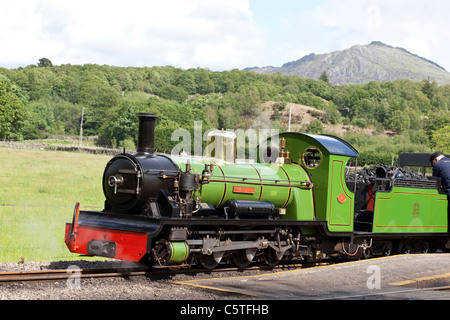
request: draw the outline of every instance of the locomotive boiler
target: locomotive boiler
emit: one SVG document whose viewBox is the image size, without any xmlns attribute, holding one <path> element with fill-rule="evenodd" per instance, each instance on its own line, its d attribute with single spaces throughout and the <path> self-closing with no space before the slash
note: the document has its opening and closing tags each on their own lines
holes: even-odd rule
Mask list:
<svg viewBox="0 0 450 320">
<path fill-rule="evenodd" d="M 392 177 L 388 184 L 381 178 L 368 182 L 347 181 L 348 172 L 356 172 L 347 165 L 358 157 L 358 151 L 338 137 L 292 133 L 279 134 L 278 148 L 269 143 L 258 147 L 258 161 L 254 163 L 241 163 L 209 153 L 203 159 L 190 159 L 154 154 L 154 133 L 157 115 L 140 113 L 137 153 L 123 153 L 114 157 L 107 163 L 103 177 L 104 211 L 79 211 L 79 203 L 75 207 L 73 221 L 66 224 L 65 242 L 71 252 L 160 265 L 190 265 L 194 263 L 210 270 L 225 261 L 243 269 L 255 260 L 272 266 L 284 259 L 317 260 L 327 256 L 368 256 L 410 251 L 427 251 L 431 248 L 445 249 L 448 238 L 447 200 L 435 181 L 408 183 L 408 180 Z M 232 139 L 226 147 L 235 151 Z M 218 132 L 214 139 L 221 139 L 225 133 Z M 418 207 L 415 214 L 409 214 L 410 210 Z"/>
</svg>

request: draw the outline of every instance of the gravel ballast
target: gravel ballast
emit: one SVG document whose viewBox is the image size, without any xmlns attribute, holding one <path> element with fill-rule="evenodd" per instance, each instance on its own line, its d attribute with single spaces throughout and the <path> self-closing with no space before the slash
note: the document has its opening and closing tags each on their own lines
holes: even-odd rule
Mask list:
<svg viewBox="0 0 450 320">
<path fill-rule="evenodd" d="M 217 274 L 187 274 L 175 275 L 169 278 L 156 280 L 143 276 L 104 278 L 91 278 L 52 280 L 41 282 L 22 282 L 0 283 L 0 300 L 6 300 L 223 300 L 244 299 L 248 297 L 231 293 L 203 289 L 172 283 L 176 281 L 182 281 L 198 279 L 202 277 L 227 277 L 223 273 Z M 4 263 L 0 264 L 0 272 L 20 272 L 53 269 L 67 269 L 71 266 L 75 266 L 81 269 L 132 267 L 137 265 L 128 262 L 110 261 L 60 261 L 58 262 L 44 262 Z M 231 272 L 229 276 L 235 276 L 244 273 Z"/>
</svg>

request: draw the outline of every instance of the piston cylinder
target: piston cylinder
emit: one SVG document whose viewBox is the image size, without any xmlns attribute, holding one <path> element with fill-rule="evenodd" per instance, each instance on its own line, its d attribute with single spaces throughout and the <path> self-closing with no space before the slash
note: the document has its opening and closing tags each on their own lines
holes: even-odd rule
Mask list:
<svg viewBox="0 0 450 320">
<path fill-rule="evenodd" d="M 152 250 L 152 255 L 154 260 L 161 265 L 179 264 L 187 260 L 189 256 L 189 247 L 186 242 L 170 242 L 166 240 L 162 239 L 157 242 L 155 246 Z"/>
</svg>

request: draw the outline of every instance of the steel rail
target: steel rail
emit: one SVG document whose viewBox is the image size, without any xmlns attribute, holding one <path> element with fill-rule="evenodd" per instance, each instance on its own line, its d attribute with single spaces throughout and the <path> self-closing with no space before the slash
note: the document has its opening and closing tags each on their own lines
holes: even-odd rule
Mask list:
<svg viewBox="0 0 450 320">
<path fill-rule="evenodd" d="M 325 262 L 319 263 L 289 264 L 281 264 L 273 267 L 265 266 L 254 266 L 245 268 L 225 267 L 220 267 L 210 270 L 206 269 L 194 268 L 188 269 L 177 266 L 169 267 L 149 267 L 127 268 L 110 268 L 88 269 L 62 269 L 44 270 L 30 271 L 8 272 L 0 272 L 0 283 L 13 282 L 43 281 L 52 280 L 61 280 L 68 279 L 74 276 L 81 278 L 123 277 L 145 276 L 152 277 L 172 275 L 180 274 L 233 272 L 252 271 L 264 271 L 288 268 L 308 268 L 328 265 L 331 263 Z"/>
<path fill-rule="evenodd" d="M 81 278 L 93 278 L 108 277 L 131 276 L 145 275 L 148 271 L 136 269 L 121 269 L 115 268 L 113 269 L 68 269 L 46 270 L 31 271 L 9 272 L 0 272 L 0 283 L 5 282 L 17 282 L 36 281 L 55 280 L 68 279 L 75 275 Z"/>
<path fill-rule="evenodd" d="M 349 295 L 336 296 L 332 297 L 319 298 L 318 300 L 349 300 L 366 298 L 373 297 L 380 297 L 392 295 L 398 294 L 396 295 L 415 293 L 419 292 L 432 291 L 445 291 L 450 290 L 450 286 L 442 286 L 440 287 L 430 287 L 420 288 L 408 289 L 396 290 L 384 291 L 373 293 Z"/>
</svg>

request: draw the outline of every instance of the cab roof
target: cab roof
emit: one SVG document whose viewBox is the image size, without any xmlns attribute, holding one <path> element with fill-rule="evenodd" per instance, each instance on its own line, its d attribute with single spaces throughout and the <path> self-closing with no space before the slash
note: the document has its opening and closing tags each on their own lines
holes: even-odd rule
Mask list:
<svg viewBox="0 0 450 320">
<path fill-rule="evenodd" d="M 289 132 L 288 133 L 281 134 L 285 136 L 291 135 L 295 135 L 306 136 L 314 140 L 319 144 L 331 154 L 334 155 L 338 155 L 351 157 L 358 158 L 360 153 L 352 146 L 344 140 L 334 136 L 328 135 L 322 135 L 306 134 Z"/>
<path fill-rule="evenodd" d="M 316 140 L 331 154 L 336 155 L 340 155 L 352 157 L 359 157 L 359 152 L 355 148 L 345 141 L 337 137 L 329 135 L 316 135 L 304 134 Z"/>
</svg>

